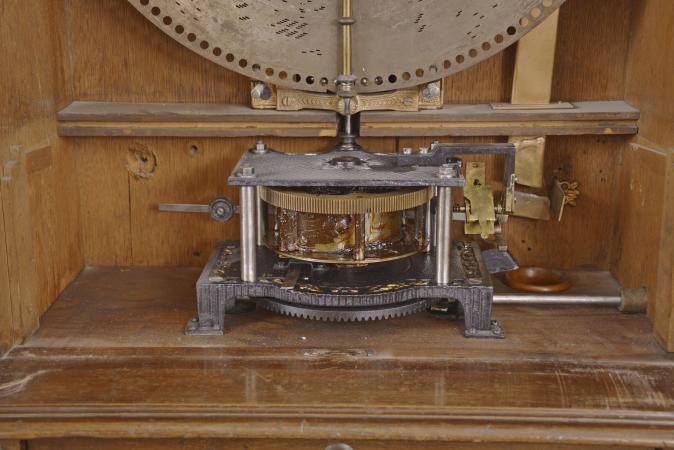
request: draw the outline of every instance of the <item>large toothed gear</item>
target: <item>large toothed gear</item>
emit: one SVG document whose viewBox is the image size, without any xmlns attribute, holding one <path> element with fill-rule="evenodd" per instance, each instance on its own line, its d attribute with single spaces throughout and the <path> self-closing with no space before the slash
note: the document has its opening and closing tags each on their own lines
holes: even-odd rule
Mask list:
<svg viewBox="0 0 674 450">
<path fill-rule="evenodd" d="M 403 317 L 421 312 L 429 309 L 435 300 L 425 299 L 412 301 L 379 308 L 338 308 L 316 307 L 299 306 L 274 300 L 261 298 L 257 300 L 257 304 L 263 308 L 274 312 L 293 317 L 305 319 L 335 322 L 356 322 L 382 320 Z"/>
</svg>

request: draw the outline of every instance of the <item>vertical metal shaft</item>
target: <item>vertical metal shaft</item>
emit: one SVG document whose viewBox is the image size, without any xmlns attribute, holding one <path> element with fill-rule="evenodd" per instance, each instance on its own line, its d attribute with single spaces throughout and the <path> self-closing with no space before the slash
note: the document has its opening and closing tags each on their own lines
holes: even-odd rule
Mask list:
<svg viewBox="0 0 674 450">
<path fill-rule="evenodd" d="M 347 76 L 352 74 L 352 22 L 345 22 L 342 25 L 342 74 Z M 342 0 L 342 17 L 345 19 L 352 19 L 352 0 Z"/>
<path fill-rule="evenodd" d="M 257 186 L 256 189 L 256 229 L 257 227 L 256 237 L 257 245 L 260 246 L 264 245 L 266 222 L 265 206 L 266 206 L 260 196 L 260 191 L 261 187 Z"/>
<path fill-rule="evenodd" d="M 433 238 L 432 234 L 433 232 L 433 219 L 432 215 L 431 200 L 429 200 L 425 206 L 425 252 L 430 252 Z"/>
<path fill-rule="evenodd" d="M 256 246 L 257 242 L 256 237 L 257 225 L 256 221 L 257 203 L 257 195 L 255 186 L 242 186 L 240 193 L 241 241 L 241 277 L 244 282 L 252 282 L 256 281 Z"/>
<path fill-rule="evenodd" d="M 451 187 L 438 187 L 438 193 L 437 218 L 435 241 L 436 239 L 436 283 L 440 285 L 447 285 L 450 281 L 450 270 L 451 234 L 452 212 Z"/>
</svg>

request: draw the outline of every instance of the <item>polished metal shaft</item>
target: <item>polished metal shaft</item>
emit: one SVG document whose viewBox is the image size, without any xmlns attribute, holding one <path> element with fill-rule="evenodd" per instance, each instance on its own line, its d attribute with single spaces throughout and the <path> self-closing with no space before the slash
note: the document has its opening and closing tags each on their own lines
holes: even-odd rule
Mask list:
<svg viewBox="0 0 674 450">
<path fill-rule="evenodd" d="M 439 187 L 438 192 L 437 217 L 435 238 L 436 246 L 436 283 L 440 285 L 445 285 L 449 283 L 450 279 L 451 228 L 452 218 L 452 209 L 451 188 L 447 187 Z"/>
<path fill-rule="evenodd" d="M 342 26 L 342 75 L 352 75 L 352 28 L 351 24 L 344 23 Z M 352 19 L 352 0 L 342 0 L 342 14 L 343 18 Z"/>
<path fill-rule="evenodd" d="M 255 186 L 243 186 L 240 193 L 241 241 L 241 277 L 244 282 L 252 282 L 256 281 L 256 247 L 257 241 L 256 237 L 257 225 L 256 219 L 257 205 L 257 192 Z"/>
<path fill-rule="evenodd" d="M 427 252 L 431 251 L 431 247 L 433 228 L 432 203 L 430 199 L 425 206 L 425 220 L 424 224 L 425 228 L 425 247 L 424 251 Z"/>
<path fill-rule="evenodd" d="M 256 242 L 258 246 L 264 245 L 265 231 L 265 214 L 266 206 L 260 196 L 260 191 L 261 187 L 257 186 L 256 189 L 256 229 L 257 227 L 256 236 Z"/>
</svg>

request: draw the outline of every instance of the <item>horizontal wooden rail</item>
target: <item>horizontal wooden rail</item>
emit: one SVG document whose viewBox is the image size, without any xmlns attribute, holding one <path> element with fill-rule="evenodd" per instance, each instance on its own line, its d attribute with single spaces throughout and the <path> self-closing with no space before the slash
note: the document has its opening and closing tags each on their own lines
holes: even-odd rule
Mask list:
<svg viewBox="0 0 674 450">
<path fill-rule="evenodd" d="M 268 136 L 295 137 L 335 137 L 337 125 L 335 113 L 321 111 L 308 111 L 290 112 L 253 109 L 243 105 L 148 103 L 74 102 L 58 113 L 60 136 L 120 136 L 213 137 Z M 360 127 L 362 136 L 490 136 L 535 135 L 637 134 L 640 112 L 623 101 L 577 102 L 572 109 L 526 109 L 494 108 L 489 104 L 469 105 L 446 105 L 443 109 L 406 113 L 385 111 L 362 113 Z"/>
<path fill-rule="evenodd" d="M 493 108 L 490 104 L 467 105 L 448 105 L 438 110 L 426 110 L 413 114 L 403 114 L 396 112 L 370 112 L 362 114 L 360 127 L 362 136 L 423 136 L 432 137 L 455 136 L 504 136 L 519 135 L 523 136 L 609 134 L 636 134 L 638 130 L 637 122 L 641 112 L 622 101 L 606 101 L 604 102 L 579 102 L 569 109 L 527 109 Z"/>
</svg>

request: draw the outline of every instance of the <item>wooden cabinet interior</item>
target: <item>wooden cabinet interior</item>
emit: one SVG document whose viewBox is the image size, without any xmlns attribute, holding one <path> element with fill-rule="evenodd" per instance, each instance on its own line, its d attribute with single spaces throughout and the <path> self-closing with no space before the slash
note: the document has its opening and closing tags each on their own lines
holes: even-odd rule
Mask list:
<svg viewBox="0 0 674 450">
<path fill-rule="evenodd" d="M 39 328 L 41 316 L 86 266 L 203 266 L 216 239 L 237 239 L 237 223 L 218 224 L 198 215 L 157 214 L 159 202 L 206 202 L 220 194 L 236 199 L 239 190 L 226 186 L 226 177 L 244 150 L 255 144 L 258 134 L 244 130 L 252 123 L 272 148 L 296 152 L 317 151 L 335 143 L 330 115 L 293 114 L 285 121 L 250 116 L 236 132 L 231 120 L 219 120 L 218 132 L 185 133 L 186 127 L 214 122 L 203 118 L 210 105 L 225 104 L 237 111 L 249 103 L 249 79 L 215 66 L 159 32 L 126 2 L 107 0 L 68 0 L 60 2 L 5 0 L 1 6 L 0 57 L 8 63 L 0 73 L 0 133 L 0 354 L 21 343 Z M 513 217 L 504 229 L 514 255 L 522 265 L 608 270 L 626 288 L 647 287 L 649 300 L 648 322 L 624 322 L 643 340 L 653 331 L 663 348 L 674 352 L 674 126 L 674 40 L 671 29 L 674 5 L 670 0 L 569 0 L 560 10 L 550 99 L 598 108 L 587 114 L 580 106 L 573 119 L 556 118 L 544 129 L 545 112 L 534 121 L 538 131 L 547 135 L 544 178 L 562 176 L 579 180 L 584 196 L 562 221 L 540 222 Z M 445 110 L 429 111 L 405 124 L 397 113 L 370 113 L 363 116 L 364 146 L 377 151 L 388 152 L 427 146 L 439 137 L 454 142 L 503 142 L 528 128 L 507 132 L 516 120 L 495 115 L 479 116 L 490 103 L 511 102 L 517 49 L 513 46 L 480 64 L 444 80 Z M 137 113 L 138 105 L 162 103 L 203 105 L 176 133 L 163 119 Z M 483 157 L 494 186 L 499 185 L 500 164 L 496 157 Z M 447 118 L 466 113 L 467 104 L 477 116 L 461 126 L 447 127 Z M 0 360 L 0 397 L 5 382 L 1 368 L 21 373 L 15 364 L 29 358 L 24 354 L 14 361 Z M 155 163 L 142 175 L 132 169 L 140 154 L 151 155 Z M 0 436 L 11 438 L 11 412 L 0 413 Z M 61 448 L 55 442 L 38 442 L 28 448 Z M 117 115 L 91 118 L 108 105 Z M 424 132 L 405 131 L 419 128 L 418 120 L 426 120 Z M 82 114 L 83 102 L 98 102 Z M 623 340 L 614 344 L 628 350 L 632 344 Z M 484 135 L 477 127 L 491 121 Z M 661 354 L 656 359 L 664 365 L 667 357 Z"/>
</svg>

